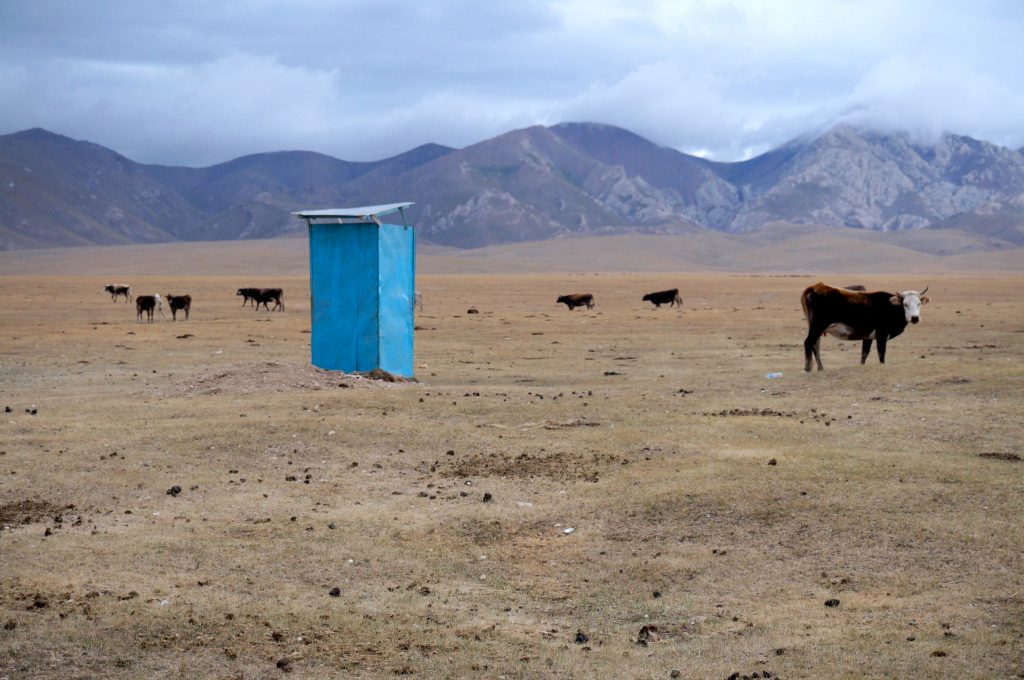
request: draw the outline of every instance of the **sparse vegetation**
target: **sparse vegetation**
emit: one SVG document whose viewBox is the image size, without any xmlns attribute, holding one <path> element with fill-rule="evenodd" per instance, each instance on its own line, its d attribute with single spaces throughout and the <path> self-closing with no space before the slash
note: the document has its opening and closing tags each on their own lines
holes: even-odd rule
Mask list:
<svg viewBox="0 0 1024 680">
<path fill-rule="evenodd" d="M 1024 333 L 1020 275 L 932 274 L 924 321 L 891 343 L 886 365 L 859 365 L 859 344 L 826 339 L 827 371 L 804 376 L 799 291 L 820 278 L 841 284 L 851 277 L 714 274 L 556 274 L 424 275 L 418 282 L 427 311 L 417 317 L 417 383 L 386 383 L 324 374 L 308 367 L 309 308 L 302 277 L 273 277 L 290 295 L 286 314 L 239 309 L 235 289 L 260 271 L 223 251 L 217 276 L 189 277 L 192 319 L 144 324 L 102 292 L 105 276 L 2 276 L 0 385 L 0 498 L 0 677 L 394 677 L 510 677 L 726 678 L 733 674 L 778 678 L 1011 677 L 1024 671 L 1024 485 L 1021 444 Z M 559 291 L 592 291 L 600 306 L 570 313 L 553 302 Z M 642 293 L 679 286 L 683 310 L 644 306 Z M 920 276 L 856 275 L 868 287 L 920 288 Z M 178 289 L 181 278 L 131 276 L 133 292 Z"/>
</svg>

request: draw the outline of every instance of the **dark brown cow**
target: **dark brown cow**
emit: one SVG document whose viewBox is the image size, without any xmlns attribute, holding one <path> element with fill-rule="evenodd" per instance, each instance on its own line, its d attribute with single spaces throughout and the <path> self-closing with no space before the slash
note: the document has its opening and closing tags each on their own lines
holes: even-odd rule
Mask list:
<svg viewBox="0 0 1024 680">
<path fill-rule="evenodd" d="M 585 306 L 589 309 L 593 308 L 595 304 L 593 295 L 588 293 L 579 293 L 575 294 L 562 295 L 556 300 L 556 304 L 565 303 L 569 310 L 573 310 L 577 307 Z"/>
<path fill-rule="evenodd" d="M 897 294 L 879 291 L 875 292 L 855 292 L 818 283 L 805 289 L 801 297 L 801 303 L 808 322 L 808 333 L 804 342 L 805 354 L 805 371 L 811 371 L 812 354 L 819 370 L 824 370 L 820 358 L 820 346 L 821 336 L 827 334 L 843 339 L 862 341 L 861 365 L 865 363 L 873 340 L 877 342 L 879 361 L 884 364 L 887 341 L 900 335 L 909 323 L 914 325 L 920 321 L 920 306 L 929 302 L 925 292 L 907 291 Z"/>
<path fill-rule="evenodd" d="M 670 306 L 679 305 L 681 308 L 682 302 L 677 288 L 647 294 L 643 297 L 643 301 L 651 301 L 657 309 L 663 304 L 669 304 Z"/>
<path fill-rule="evenodd" d="M 284 311 L 283 296 L 283 289 L 279 288 L 267 288 L 258 290 L 258 296 L 256 299 L 256 310 L 262 304 L 265 310 L 270 311 L 267 304 L 270 300 L 275 302 L 274 310 L 279 310 Z"/>
<path fill-rule="evenodd" d="M 147 313 L 149 322 L 153 323 L 153 315 L 157 300 L 155 296 L 151 295 L 140 295 L 135 298 L 137 313 L 137 322 L 141 322 L 143 313 Z"/>
<path fill-rule="evenodd" d="M 854 284 L 852 285 L 845 286 L 846 290 L 862 292 L 866 292 L 867 288 L 861 284 Z"/>
<path fill-rule="evenodd" d="M 253 302 L 254 306 L 259 296 L 260 288 L 248 287 L 246 288 L 239 288 L 236 293 L 236 296 L 243 296 L 243 307 L 250 302 Z"/>
<path fill-rule="evenodd" d="M 113 284 L 109 284 L 104 287 L 104 291 L 111 294 L 112 300 L 116 302 L 117 297 L 124 296 L 126 303 L 130 302 L 132 298 L 130 286 Z"/>
<path fill-rule="evenodd" d="M 172 320 L 176 322 L 176 314 L 178 310 L 183 310 L 185 314 L 185 320 L 189 319 L 190 310 L 192 299 L 190 295 L 177 295 L 167 294 L 166 299 L 172 313 Z"/>
</svg>

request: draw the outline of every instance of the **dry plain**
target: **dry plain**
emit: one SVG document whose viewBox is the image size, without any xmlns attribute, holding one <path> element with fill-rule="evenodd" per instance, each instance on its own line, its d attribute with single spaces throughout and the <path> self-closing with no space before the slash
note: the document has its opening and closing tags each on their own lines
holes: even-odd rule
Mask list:
<svg viewBox="0 0 1024 680">
<path fill-rule="evenodd" d="M 328 374 L 309 368 L 307 283 L 298 267 L 276 270 L 249 254 L 214 253 L 216 277 L 183 256 L 175 276 L 171 246 L 43 258 L 22 272 L 5 253 L 0 339 L 0 442 L 0 678 L 260 678 L 293 677 L 670 678 L 774 677 L 801 678 L 1024 678 L 1024 469 L 1022 435 L 1024 372 L 1024 277 L 1019 272 L 837 273 L 446 273 L 426 256 L 417 285 L 426 301 L 416 320 L 417 383 L 392 384 Z M 823 340 L 824 373 L 803 374 L 801 289 L 818 280 L 893 290 L 931 285 L 922 323 L 890 343 L 887 365 L 859 365 L 859 344 Z M 195 300 L 191 320 L 137 325 L 133 308 L 100 292 L 112 276 L 88 271 L 104 258 L 138 292 L 189 292 Z M 286 313 L 243 310 L 233 291 L 249 284 L 285 287 Z M 683 309 L 644 307 L 642 293 L 675 285 L 682 289 Z M 567 292 L 592 292 L 598 307 L 570 312 L 553 300 Z"/>
</svg>

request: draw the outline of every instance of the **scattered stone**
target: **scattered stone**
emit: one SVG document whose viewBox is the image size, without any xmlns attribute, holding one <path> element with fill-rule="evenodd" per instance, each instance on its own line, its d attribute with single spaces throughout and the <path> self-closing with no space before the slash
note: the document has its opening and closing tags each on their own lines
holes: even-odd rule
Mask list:
<svg viewBox="0 0 1024 680">
<path fill-rule="evenodd" d="M 281 670 L 285 672 L 291 672 L 291 660 L 287 658 L 280 658 L 276 663 L 276 667 Z"/>
<path fill-rule="evenodd" d="M 176 498 L 182 491 L 182 487 L 178 485 L 174 485 L 167 490 L 166 494 Z"/>
<path fill-rule="evenodd" d="M 656 598 L 656 599 L 661 597 L 662 595 L 662 593 L 660 591 L 656 590 L 654 591 L 653 592 L 653 597 Z"/>
<path fill-rule="evenodd" d="M 364 375 L 371 380 L 380 380 L 386 382 L 397 382 L 398 378 L 389 372 L 379 368 L 375 368 Z"/>
<path fill-rule="evenodd" d="M 340 597 L 341 592 L 339 587 L 334 587 L 328 592 L 329 596 L 334 597 Z"/>
<path fill-rule="evenodd" d="M 475 308 L 469 308 L 466 313 L 469 314 L 479 314 L 479 311 Z"/>
<path fill-rule="evenodd" d="M 775 466 L 777 465 L 777 461 L 775 458 L 771 458 L 768 462 L 768 465 L 771 466 Z"/>
<path fill-rule="evenodd" d="M 332 522 L 328 524 L 328 528 L 332 530 L 334 530 L 337 528 L 336 524 Z"/>
<path fill-rule="evenodd" d="M 487 492 L 485 492 L 482 501 L 486 503 L 491 501 L 493 497 L 491 493 Z"/>
<path fill-rule="evenodd" d="M 931 653 L 931 656 L 936 657 L 946 657 L 947 655 L 946 651 L 940 650 L 936 650 Z"/>
<path fill-rule="evenodd" d="M 52 530 L 48 527 L 47 527 L 44 532 L 44 537 L 48 537 L 52 535 L 53 534 Z"/>
<path fill-rule="evenodd" d="M 580 629 L 577 632 L 575 638 L 575 644 L 586 644 L 590 639 L 588 635 Z"/>
<path fill-rule="evenodd" d="M 14 630 L 17 626 L 17 622 L 13 620 L 9 620 L 4 623 L 3 629 L 9 631 Z"/>
<path fill-rule="evenodd" d="M 5 413 L 10 413 L 12 412 L 12 408 L 9 406 L 5 406 Z"/>
<path fill-rule="evenodd" d="M 276 642 L 280 642 L 284 639 L 284 635 L 278 631 L 272 631 L 271 636 L 272 640 Z"/>
<path fill-rule="evenodd" d="M 674 669 L 670 671 L 670 678 L 674 678 L 673 679 L 681 677 L 681 673 L 678 669 Z"/>
<path fill-rule="evenodd" d="M 840 599 L 832 598 L 825 601 L 825 606 L 830 608 L 834 608 L 840 606 Z"/>
<path fill-rule="evenodd" d="M 640 629 L 636 643 L 646 647 L 651 643 L 660 640 L 661 636 L 656 625 L 645 625 Z"/>
</svg>

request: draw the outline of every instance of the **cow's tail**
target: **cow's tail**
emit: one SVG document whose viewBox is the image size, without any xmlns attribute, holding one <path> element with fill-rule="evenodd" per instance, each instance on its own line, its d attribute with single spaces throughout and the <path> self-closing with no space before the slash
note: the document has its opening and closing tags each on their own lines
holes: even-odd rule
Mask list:
<svg viewBox="0 0 1024 680">
<path fill-rule="evenodd" d="M 809 321 L 810 320 L 809 299 L 812 292 L 808 288 L 801 296 L 801 303 L 804 314 L 805 319 Z"/>
</svg>

